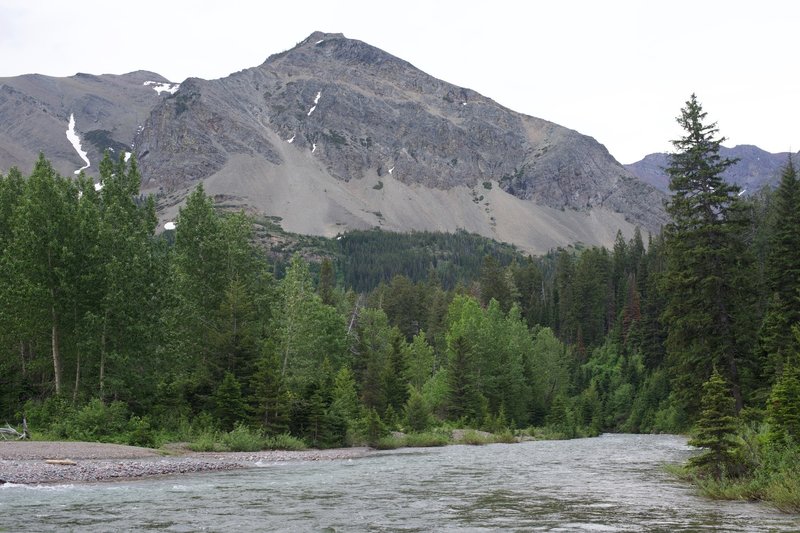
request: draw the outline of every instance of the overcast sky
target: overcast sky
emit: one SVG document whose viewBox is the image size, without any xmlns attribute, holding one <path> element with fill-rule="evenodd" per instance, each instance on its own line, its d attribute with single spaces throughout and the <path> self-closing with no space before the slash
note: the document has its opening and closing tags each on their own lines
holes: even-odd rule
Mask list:
<svg viewBox="0 0 800 533">
<path fill-rule="evenodd" d="M 769 0 L 668 0 L 602 0 L 494 1 L 406 0 L 397 3 L 374 0 L 283 1 L 233 0 L 133 0 L 127 3 L 110 0 L 0 0 L 0 77 L 34 73 L 65 77 L 80 72 L 96 74 L 152 70 L 177 83 L 190 76 L 213 79 L 260 64 L 270 55 L 292 47 L 314 31 L 337 32 L 369 43 L 408 61 L 433 76 L 475 90 L 516 111 L 543 118 L 595 137 L 622 163 L 631 163 L 652 152 L 671 150 L 669 142 L 681 133 L 674 119 L 693 91 L 727 140 L 726 145 L 754 144 L 773 152 L 800 150 L 800 72 L 797 61 L 800 48 L 800 2 Z"/>
</svg>

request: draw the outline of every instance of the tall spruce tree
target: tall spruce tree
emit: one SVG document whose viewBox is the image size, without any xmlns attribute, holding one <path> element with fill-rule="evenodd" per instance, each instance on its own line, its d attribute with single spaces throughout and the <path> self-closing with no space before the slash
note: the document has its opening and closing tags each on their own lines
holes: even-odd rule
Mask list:
<svg viewBox="0 0 800 533">
<path fill-rule="evenodd" d="M 692 419 L 698 413 L 701 385 L 711 374 L 712 368 L 719 368 L 731 384 L 737 408 L 741 408 L 743 400 L 740 372 L 741 361 L 749 350 L 740 340 L 746 337 L 738 328 L 737 315 L 741 315 L 747 304 L 739 296 L 747 294 L 742 262 L 745 255 L 740 239 L 741 219 L 739 213 L 738 187 L 725 183 L 721 174 L 737 161 L 721 157 L 719 153 L 724 137 L 717 138 L 718 131 L 716 123 L 706 123 L 707 114 L 693 93 L 677 120 L 685 132 L 685 136 L 672 142 L 676 150 L 671 156 L 669 165 L 670 189 L 674 194 L 666 208 L 672 219 L 665 229 L 668 262 L 665 283 L 669 297 L 663 318 L 668 326 L 667 354 L 673 373 L 673 390 L 678 401 Z"/>
<path fill-rule="evenodd" d="M 772 382 L 781 371 L 784 361 L 799 349 L 790 327 L 800 321 L 800 182 L 791 156 L 782 172 L 781 181 L 773 196 L 774 202 L 768 221 L 768 248 L 765 269 L 767 286 L 771 296 L 759 335 L 759 347 L 765 369 L 766 378 Z"/>
</svg>

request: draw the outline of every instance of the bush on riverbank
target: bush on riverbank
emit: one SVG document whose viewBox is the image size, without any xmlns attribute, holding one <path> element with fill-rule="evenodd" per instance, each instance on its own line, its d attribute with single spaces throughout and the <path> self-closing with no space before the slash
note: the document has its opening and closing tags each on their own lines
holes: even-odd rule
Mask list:
<svg viewBox="0 0 800 533">
<path fill-rule="evenodd" d="M 800 462 L 800 445 L 793 442 L 776 443 L 769 438 L 773 433 L 769 425 L 763 424 L 756 430 L 747 426 L 740 429 L 737 443 L 733 453 L 735 461 L 719 478 L 709 474 L 708 470 L 692 464 L 669 469 L 673 474 L 696 485 L 702 495 L 715 499 L 765 501 L 784 512 L 800 513 L 800 470 L 797 466 Z"/>
<path fill-rule="evenodd" d="M 302 440 L 292 436 L 287 433 L 270 436 L 265 436 L 259 431 L 254 430 L 242 424 L 238 424 L 229 432 L 207 431 L 196 436 L 187 446 L 190 450 L 198 452 L 252 452 L 266 450 L 287 450 L 296 451 L 308 449 L 306 443 Z"/>
</svg>

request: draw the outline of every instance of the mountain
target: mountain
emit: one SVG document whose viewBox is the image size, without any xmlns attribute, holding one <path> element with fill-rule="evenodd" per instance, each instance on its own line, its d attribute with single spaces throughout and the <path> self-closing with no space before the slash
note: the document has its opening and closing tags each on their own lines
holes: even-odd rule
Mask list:
<svg viewBox="0 0 800 533">
<path fill-rule="evenodd" d="M 86 173 L 94 174 L 104 151 L 109 148 L 118 151 L 130 151 L 137 135 L 153 108 L 166 94 L 165 90 L 176 86 L 153 72 L 139 71 L 121 75 L 95 75 L 80 73 L 68 78 L 58 78 L 34 74 L 0 79 L 0 172 L 16 165 L 23 173 L 31 169 L 39 153 L 43 152 L 60 173 L 69 175 L 87 164 L 66 134 L 70 127 L 70 117 L 74 118 L 73 129 L 78 135 L 81 149 L 90 163 Z"/>
<path fill-rule="evenodd" d="M 64 79 L 20 77 L 0 80 L 0 94 L 14 94 L 0 102 L 1 124 L 28 124 L 24 143 L 19 130 L 0 137 L 0 169 L 14 164 L 29 169 L 40 149 L 65 173 L 85 165 L 64 134 L 71 114 L 89 161 L 95 161 L 104 143 L 118 151 L 132 145 L 143 175 L 142 192 L 156 194 L 162 221 L 172 220 L 187 193 L 201 181 L 220 206 L 272 217 L 290 232 L 332 236 L 349 229 L 382 228 L 395 231 L 465 229 L 536 252 L 577 242 L 611 245 L 618 228 L 630 236 L 635 224 L 654 232 L 665 222 L 662 193 L 636 179 L 593 138 L 544 120 L 516 113 L 475 92 L 446 83 L 377 48 L 342 35 L 316 32 L 290 50 L 269 57 L 263 64 L 217 80 L 189 79 L 158 94 L 148 82 L 169 83 L 153 73 L 139 72 L 116 77 L 79 75 Z"/>
<path fill-rule="evenodd" d="M 720 155 L 726 158 L 739 159 L 738 163 L 728 168 L 723 175 L 724 179 L 730 183 L 738 185 L 746 194 L 755 192 L 766 186 L 775 187 L 779 183 L 781 171 L 786 164 L 790 155 L 788 152 L 776 153 L 771 153 L 751 145 L 739 145 L 732 148 L 721 146 Z M 629 171 L 641 180 L 664 192 L 668 192 L 669 178 L 664 170 L 669 164 L 667 153 L 654 153 L 647 156 L 640 161 L 625 166 Z"/>
</svg>

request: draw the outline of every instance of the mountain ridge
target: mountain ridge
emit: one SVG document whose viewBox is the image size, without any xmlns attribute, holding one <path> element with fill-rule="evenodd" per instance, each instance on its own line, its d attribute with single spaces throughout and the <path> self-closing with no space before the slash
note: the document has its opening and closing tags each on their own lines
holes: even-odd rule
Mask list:
<svg viewBox="0 0 800 533">
<path fill-rule="evenodd" d="M 121 98 L 116 107 L 129 105 L 136 115 L 110 129 L 114 106 L 89 105 L 76 115 L 76 128 L 84 141 L 92 131 L 107 131 L 109 140 L 132 146 L 143 174 L 142 191 L 157 195 L 161 220 L 172 220 L 189 190 L 202 181 L 210 195 L 230 208 L 278 218 L 288 231 L 331 236 L 349 229 L 383 228 L 390 230 L 471 231 L 537 252 L 577 242 L 610 245 L 618 228 L 629 236 L 636 224 L 653 233 L 664 223 L 663 194 L 636 179 L 593 138 L 542 119 L 517 113 L 472 90 L 449 84 L 415 68 L 408 62 L 368 44 L 333 33 L 315 32 L 289 50 L 270 55 L 262 64 L 215 80 L 189 78 L 166 93 L 151 91 L 144 85 L 119 88 L 120 80 L 98 78 L 109 84 L 116 81 Z M 76 151 L 60 139 L 57 169 L 81 167 Z M 93 130 L 81 125 L 85 114 L 103 126 Z M 92 96 L 103 100 L 105 93 L 97 89 Z M 79 78 L 84 88 L 95 79 Z M 8 110 L 0 100 L 0 118 Z M 68 119 L 62 107 L 60 121 Z M 136 98 L 136 106 L 125 103 Z"/>
<path fill-rule="evenodd" d="M 779 183 L 782 170 L 791 155 L 797 158 L 797 154 L 787 152 L 771 153 L 753 145 L 744 144 L 731 147 L 722 146 L 720 150 L 721 157 L 740 160 L 729 168 L 723 173 L 723 178 L 730 183 L 739 186 L 744 194 L 754 193 L 766 186 L 774 188 Z M 669 165 L 669 153 L 653 153 L 647 155 L 640 161 L 625 165 L 627 169 L 641 180 L 664 192 L 669 192 L 669 179 L 664 169 Z"/>
</svg>

